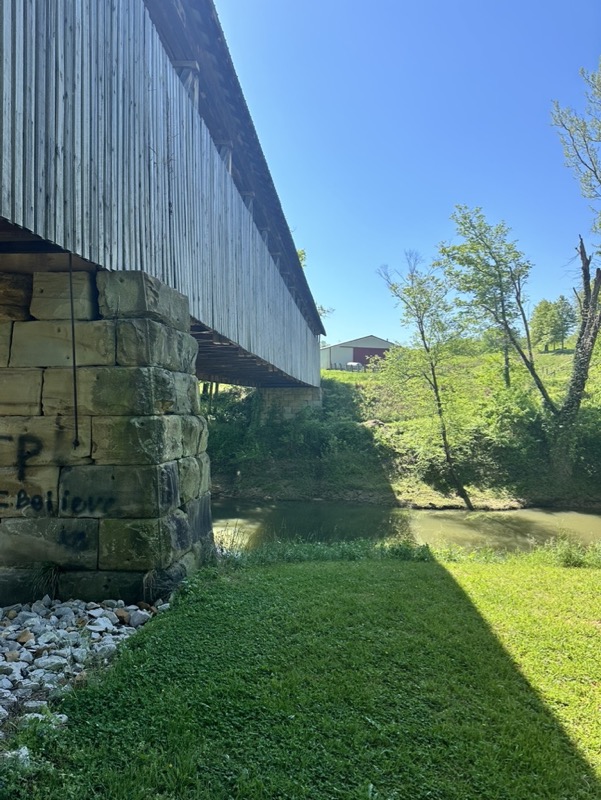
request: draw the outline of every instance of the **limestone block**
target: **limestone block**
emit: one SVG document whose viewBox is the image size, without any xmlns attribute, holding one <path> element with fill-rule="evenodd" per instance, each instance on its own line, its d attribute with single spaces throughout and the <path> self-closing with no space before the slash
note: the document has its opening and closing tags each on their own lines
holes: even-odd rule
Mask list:
<svg viewBox="0 0 601 800">
<path fill-rule="evenodd" d="M 200 454 L 205 452 L 207 450 L 209 434 L 207 420 L 203 417 L 199 417 L 202 421 L 202 430 L 200 440 L 198 453 Z"/>
<path fill-rule="evenodd" d="M 26 320 L 30 318 L 29 308 L 31 302 L 33 278 L 31 274 L 0 272 L 0 320 Z"/>
<path fill-rule="evenodd" d="M 12 331 L 12 322 L 0 322 L 0 368 L 4 368 L 8 366 L 10 351 L 10 347 Z"/>
<path fill-rule="evenodd" d="M 94 417 L 92 425 L 93 448 L 92 455 L 97 464 L 126 464 L 133 465 L 156 464 L 180 458 L 182 454 L 182 438 L 180 417 L 176 415 L 136 416 L 135 417 L 115 416 Z"/>
<path fill-rule="evenodd" d="M 130 416 L 163 414 L 173 411 L 175 404 L 174 372 L 156 368 L 99 367 L 101 368 L 82 368 L 77 371 L 78 399 L 78 409 L 81 414 L 102 415 L 126 415 Z M 48 369 L 44 375 L 43 404 L 44 414 L 73 413 L 73 381 L 71 369 Z"/>
<path fill-rule="evenodd" d="M 59 491 L 61 501 L 60 516 L 82 516 L 98 518 L 148 518 L 162 516 L 179 506 L 178 477 L 177 462 L 168 462 L 160 465 L 131 467 L 94 465 L 75 467 L 64 467 L 61 472 Z"/>
<path fill-rule="evenodd" d="M 34 590 L 35 578 L 38 572 L 30 568 L 0 568 L 0 606 L 5 606 L 17 603 L 29 602 L 41 596 L 41 594 Z"/>
<path fill-rule="evenodd" d="M 33 317 L 39 320 L 71 320 L 70 274 L 66 272 L 36 272 L 33 277 L 33 289 L 30 312 Z M 95 281 L 93 275 L 88 272 L 73 272 L 72 276 L 73 294 L 73 311 L 75 320 L 92 320 L 98 318 Z"/>
<path fill-rule="evenodd" d="M 0 416 L 11 415 L 35 415 L 41 413 L 41 398 L 42 392 L 43 370 L 39 369 L 14 369 L 8 368 L 2 370 L 0 374 Z"/>
<path fill-rule="evenodd" d="M 202 495 L 209 492 L 211 483 L 210 464 L 210 460 L 208 455 L 206 452 L 199 455 L 197 459 L 199 465 L 200 475 L 201 477 L 200 490 L 199 494 Z"/>
<path fill-rule="evenodd" d="M 100 521 L 99 556 L 99 569 L 116 570 L 149 570 L 166 568 L 191 548 L 191 536 L 187 515 L 179 509 L 159 519 L 109 519 Z"/>
<path fill-rule="evenodd" d="M 273 416 L 288 420 L 293 418 L 305 408 L 320 408 L 322 403 L 321 391 L 320 387 L 299 387 L 289 388 L 280 387 L 276 388 L 259 388 L 258 393 L 262 407 L 261 416 L 263 423 Z"/>
<path fill-rule="evenodd" d="M 155 599 L 161 597 L 168 597 L 184 579 L 190 576 L 204 563 L 208 561 L 206 548 L 201 545 L 193 545 L 192 549 L 185 554 L 166 569 L 162 570 L 154 570 L 145 576 L 145 588 L 147 597 Z"/>
<path fill-rule="evenodd" d="M 186 504 L 183 508 L 187 514 L 190 527 L 192 540 L 193 544 L 202 543 L 206 548 L 207 554 L 214 549 L 214 543 L 212 525 L 210 495 L 208 493 Z"/>
<path fill-rule="evenodd" d="M 191 532 L 187 514 L 180 509 L 176 509 L 173 513 L 165 517 L 161 522 L 165 539 L 175 557 L 180 557 L 185 553 L 190 550 L 192 543 Z"/>
<path fill-rule="evenodd" d="M 28 467 L 21 473 L 18 467 L 0 467 L 0 518 L 19 517 L 44 517 L 57 515 L 57 493 L 59 482 L 59 467 Z"/>
<path fill-rule="evenodd" d="M 167 567 L 171 562 L 170 553 L 162 539 L 161 521 L 157 519 L 108 519 L 100 521 L 99 548 L 99 568 L 109 570 L 148 570 Z"/>
<path fill-rule="evenodd" d="M 54 563 L 61 567 L 85 569 L 96 569 L 98 561 L 98 520 L 86 519 L 74 520 L 47 519 L 4 519 L 0 525 L 0 563 L 8 567 L 22 567 L 36 563 Z"/>
<path fill-rule="evenodd" d="M 4 418 L 0 423 L 0 466 L 18 466 L 27 470 L 30 466 L 51 465 L 61 466 L 69 464 L 90 463 L 92 443 L 91 436 L 91 417 L 78 417 L 78 446 L 74 448 L 75 426 L 73 416 L 44 416 L 13 416 Z"/>
<path fill-rule="evenodd" d="M 208 438 L 208 426 L 205 418 L 197 415 L 181 415 L 182 437 L 182 454 L 184 457 L 189 456 L 194 456 L 205 451 L 207 446 Z"/>
<path fill-rule="evenodd" d="M 173 412 L 182 415 L 199 414 L 200 410 L 200 398 L 198 378 L 194 375 L 178 372 L 173 373 L 174 385 L 174 403 Z"/>
<path fill-rule="evenodd" d="M 72 364 L 72 337 L 70 322 L 40 321 L 14 323 L 10 360 L 10 367 L 64 367 Z M 80 322 L 75 323 L 76 361 L 78 366 L 115 365 L 115 327 L 112 321 L 102 321 Z"/>
<path fill-rule="evenodd" d="M 105 318 L 147 318 L 165 323 L 187 333 L 190 328 L 190 318 L 188 298 L 155 278 L 141 271 L 124 271 L 112 272 L 100 271 L 97 275 L 100 315 Z"/>
<path fill-rule="evenodd" d="M 201 466 L 197 458 L 191 457 L 188 457 L 178 460 L 180 502 L 186 503 L 199 497 L 201 493 Z"/>
<path fill-rule="evenodd" d="M 194 337 L 165 324 L 146 319 L 131 319 L 129 320 L 118 320 L 116 325 L 117 339 L 117 364 L 124 366 L 157 366 L 178 372 L 194 373 L 198 346 Z"/>
<path fill-rule="evenodd" d="M 96 601 L 100 598 L 122 599 L 127 603 L 133 603 L 145 598 L 144 577 L 144 572 L 70 570 L 60 574 L 58 585 L 58 596 L 62 598 L 75 597 L 87 601 Z"/>
</svg>

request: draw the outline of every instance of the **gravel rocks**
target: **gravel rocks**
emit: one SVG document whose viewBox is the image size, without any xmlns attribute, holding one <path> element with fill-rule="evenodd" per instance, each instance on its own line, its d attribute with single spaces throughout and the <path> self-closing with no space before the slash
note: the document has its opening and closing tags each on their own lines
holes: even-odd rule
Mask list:
<svg viewBox="0 0 601 800">
<path fill-rule="evenodd" d="M 157 613 L 167 610 L 170 604 L 157 601 L 154 606 L 142 603 L 126 606 L 124 602 L 109 599 L 101 603 L 86 603 L 80 600 L 61 601 L 52 599 L 48 595 L 32 603 L 0 607 L 0 735 L 16 717 L 20 717 L 20 725 L 37 718 L 48 719 L 47 701 L 61 691 L 68 691 L 72 684 L 85 681 L 85 670 L 91 666 L 97 667 L 105 665 L 115 653 L 119 644 L 133 634 Z M 57 725 L 67 722 L 63 715 L 53 714 L 51 723 Z"/>
</svg>

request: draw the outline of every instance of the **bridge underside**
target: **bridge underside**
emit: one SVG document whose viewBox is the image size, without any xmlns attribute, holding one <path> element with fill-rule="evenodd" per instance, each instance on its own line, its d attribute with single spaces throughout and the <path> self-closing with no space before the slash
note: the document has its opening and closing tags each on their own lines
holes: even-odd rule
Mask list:
<svg viewBox="0 0 601 800">
<path fill-rule="evenodd" d="M 253 387 L 279 387 L 290 388 L 307 385 L 293 378 L 262 359 L 254 355 L 199 321 L 191 318 L 191 333 L 198 342 L 198 353 L 196 365 L 196 373 L 199 380 Z M 0 272 L 64 271 L 68 266 L 68 253 L 61 248 L 0 218 Z M 96 271 L 97 266 L 77 256 L 72 256 L 73 270 Z"/>
<path fill-rule="evenodd" d="M 190 333 L 197 339 L 199 348 L 196 365 L 196 373 L 199 380 L 253 387 L 284 387 L 289 388 L 306 385 L 285 374 L 276 368 L 245 350 L 235 343 L 193 320 Z"/>
</svg>

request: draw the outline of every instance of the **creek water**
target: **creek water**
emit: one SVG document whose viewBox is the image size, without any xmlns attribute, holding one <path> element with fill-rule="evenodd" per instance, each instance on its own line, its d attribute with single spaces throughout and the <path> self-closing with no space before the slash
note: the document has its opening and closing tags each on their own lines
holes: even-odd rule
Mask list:
<svg viewBox="0 0 601 800">
<path fill-rule="evenodd" d="M 317 501 L 313 502 L 289 501 L 254 503 L 216 497 L 212 504 L 215 539 L 227 546 L 257 546 L 273 539 L 299 538 L 317 541 L 364 538 L 383 539 L 398 534 L 410 534 L 416 542 L 433 545 L 457 545 L 470 548 L 489 547 L 506 550 L 525 550 L 561 535 L 567 535 L 586 544 L 601 540 L 601 515 L 578 512 L 540 509 L 527 509 L 507 511 L 413 510 Z"/>
</svg>

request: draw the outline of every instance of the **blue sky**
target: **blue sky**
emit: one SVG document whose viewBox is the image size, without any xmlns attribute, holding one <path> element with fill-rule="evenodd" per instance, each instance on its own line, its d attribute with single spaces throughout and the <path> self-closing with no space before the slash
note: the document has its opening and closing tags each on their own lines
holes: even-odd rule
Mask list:
<svg viewBox="0 0 601 800">
<path fill-rule="evenodd" d="M 581 109 L 585 95 L 579 69 L 596 70 L 601 54 L 601 3 L 597 0 L 453 0 L 371 0 L 370 4 L 336 0 L 214 0 L 245 96 L 297 247 L 307 250 L 307 276 L 317 303 L 336 309 L 325 321 L 328 344 L 370 334 L 396 341 L 406 339 L 394 303 L 377 273 L 378 267 L 403 268 L 405 249 L 417 250 L 427 259 L 434 258 L 439 241 L 452 240 L 454 233 L 449 217 L 457 203 L 482 207 L 490 223 L 504 220 L 534 266 L 529 293 L 532 303 L 570 293 L 578 269 L 574 257 L 578 234 L 590 238 L 592 214 L 564 160 L 559 139 L 550 122 L 552 100 Z"/>
</svg>

